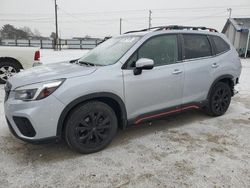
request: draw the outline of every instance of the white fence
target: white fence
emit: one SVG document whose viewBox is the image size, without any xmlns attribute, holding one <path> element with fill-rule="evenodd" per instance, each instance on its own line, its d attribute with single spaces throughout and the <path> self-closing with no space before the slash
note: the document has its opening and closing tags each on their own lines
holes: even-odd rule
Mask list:
<svg viewBox="0 0 250 188">
<path fill-rule="evenodd" d="M 5 46 L 11 46 L 30 47 L 39 47 L 42 49 L 55 49 L 55 40 L 43 39 L 39 40 L 31 39 L 16 39 L 18 40 L 12 39 L 0 39 L 0 45 Z M 87 39 L 83 40 L 75 39 L 59 39 L 58 44 L 58 48 L 61 49 L 92 49 L 102 42 L 102 40 L 100 39 Z"/>
</svg>

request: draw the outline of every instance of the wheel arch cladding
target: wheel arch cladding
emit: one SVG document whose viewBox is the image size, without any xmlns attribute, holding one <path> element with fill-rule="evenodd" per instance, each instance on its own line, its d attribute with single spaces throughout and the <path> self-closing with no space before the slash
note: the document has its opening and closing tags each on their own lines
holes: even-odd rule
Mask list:
<svg viewBox="0 0 250 188">
<path fill-rule="evenodd" d="M 80 105 L 89 101 L 93 101 L 94 100 L 99 101 L 105 103 L 111 107 L 114 111 L 116 114 L 118 121 L 118 127 L 122 129 L 125 129 L 127 125 L 127 114 L 126 110 L 125 105 L 121 98 L 115 94 L 111 93 L 103 92 L 99 92 L 101 93 L 95 93 L 86 95 L 78 98 L 74 100 L 67 105 L 62 112 L 58 121 L 57 128 L 57 136 L 62 136 L 65 126 L 65 122 L 67 118 L 71 111 L 79 105 Z"/>
<path fill-rule="evenodd" d="M 20 67 L 18 68 L 23 69 L 23 67 L 21 63 L 16 59 L 11 57 L 0 57 L 0 64 L 5 61 L 8 62 L 15 63 Z"/>
<path fill-rule="evenodd" d="M 220 82 L 221 82 L 225 83 L 229 85 L 231 89 L 232 95 L 233 97 L 234 84 L 233 80 L 233 76 L 228 74 L 229 75 L 223 75 L 219 77 L 216 79 L 215 80 L 212 84 L 209 90 L 209 92 L 207 96 L 207 98 L 209 98 L 211 94 L 212 90 L 217 83 Z"/>
</svg>

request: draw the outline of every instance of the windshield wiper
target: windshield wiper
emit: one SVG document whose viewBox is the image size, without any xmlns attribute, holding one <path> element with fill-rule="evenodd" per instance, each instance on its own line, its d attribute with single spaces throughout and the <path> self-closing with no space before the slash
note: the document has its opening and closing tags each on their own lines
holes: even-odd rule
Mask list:
<svg viewBox="0 0 250 188">
<path fill-rule="evenodd" d="M 83 64 L 89 66 L 98 66 L 96 64 L 88 62 L 83 61 L 79 61 L 76 63 Z"/>
<path fill-rule="evenodd" d="M 70 61 L 68 62 L 70 63 L 77 63 L 79 59 L 75 59 Z"/>
</svg>

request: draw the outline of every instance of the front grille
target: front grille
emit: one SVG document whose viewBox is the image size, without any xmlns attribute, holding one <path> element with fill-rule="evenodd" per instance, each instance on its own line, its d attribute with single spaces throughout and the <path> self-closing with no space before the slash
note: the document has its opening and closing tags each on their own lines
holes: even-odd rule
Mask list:
<svg viewBox="0 0 250 188">
<path fill-rule="evenodd" d="M 36 134 L 36 132 L 33 127 L 30 121 L 28 121 L 30 120 L 24 117 L 18 117 L 14 116 L 13 119 L 17 127 L 21 133 L 25 136 L 30 137 L 34 137 Z"/>
<path fill-rule="evenodd" d="M 8 99 L 12 86 L 7 80 L 5 87 L 4 86 L 5 92 L 5 101 Z"/>
</svg>

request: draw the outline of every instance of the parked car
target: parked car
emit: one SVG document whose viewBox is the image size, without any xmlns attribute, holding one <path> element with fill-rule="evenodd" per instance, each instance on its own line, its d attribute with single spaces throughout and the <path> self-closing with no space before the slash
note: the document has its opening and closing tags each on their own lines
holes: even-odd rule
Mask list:
<svg viewBox="0 0 250 188">
<path fill-rule="evenodd" d="M 19 72 L 20 70 L 30 68 L 36 65 L 40 64 L 40 53 L 39 48 L 31 47 L 14 47 L 0 46 L 0 84 L 4 84 L 8 78 Z"/>
<path fill-rule="evenodd" d="M 110 39 L 91 51 L 75 63 L 62 63 L 39 66 L 22 72 L 10 78 L 6 85 L 5 112 L 8 124 L 13 134 L 22 140 L 34 143 L 64 138 L 70 147 L 81 153 L 90 153 L 99 151 L 108 145 L 114 137 L 118 128 L 125 129 L 131 125 L 135 125 L 168 115 L 191 109 L 201 109 L 213 116 L 221 116 L 226 112 L 230 104 L 231 98 L 235 93 L 234 86 L 238 83 L 241 72 L 241 63 L 236 51 L 223 34 L 218 33 L 211 29 L 194 27 L 176 27 L 167 26 L 131 32 Z"/>
</svg>

